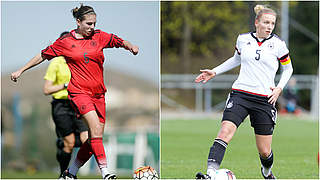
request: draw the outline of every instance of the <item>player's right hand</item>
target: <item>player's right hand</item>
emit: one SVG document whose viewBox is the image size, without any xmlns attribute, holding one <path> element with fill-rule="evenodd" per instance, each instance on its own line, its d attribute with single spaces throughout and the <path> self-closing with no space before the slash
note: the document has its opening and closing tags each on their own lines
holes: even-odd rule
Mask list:
<svg viewBox="0 0 320 180">
<path fill-rule="evenodd" d="M 17 71 L 12 73 L 11 74 L 11 79 L 12 81 L 17 82 L 17 80 L 20 76 L 21 75 L 21 71 Z"/>
<path fill-rule="evenodd" d="M 200 70 L 200 72 L 203 72 L 198 76 L 196 77 L 195 82 L 198 83 L 202 81 L 202 83 L 205 83 L 209 80 L 213 78 L 216 74 L 217 73 L 212 70 L 206 69 L 204 70 Z"/>
</svg>

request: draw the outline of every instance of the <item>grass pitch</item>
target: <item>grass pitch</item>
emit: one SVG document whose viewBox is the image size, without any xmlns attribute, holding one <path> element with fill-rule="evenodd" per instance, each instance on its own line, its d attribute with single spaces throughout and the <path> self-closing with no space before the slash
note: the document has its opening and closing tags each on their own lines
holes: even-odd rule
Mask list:
<svg viewBox="0 0 320 180">
<path fill-rule="evenodd" d="M 6 170 L 2 170 L 1 175 L 1 179 L 58 179 L 58 173 L 46 171 L 47 172 L 41 171 L 43 172 L 31 172 L 33 173 L 27 172 L 18 171 Z M 78 175 L 78 178 L 81 179 L 101 179 L 101 175 L 88 175 L 86 176 Z"/>
<path fill-rule="evenodd" d="M 28 172 L 24 172 L 18 171 L 20 172 L 9 170 L 2 170 L 1 175 L 1 179 L 58 179 L 58 175 L 60 174 L 50 171 L 35 172 L 33 173 Z M 77 175 L 78 177 L 78 179 L 102 179 L 101 175 L 96 175 L 90 174 L 92 175 Z M 118 179 L 132 179 L 132 177 L 124 176 L 118 176 Z"/>
<path fill-rule="evenodd" d="M 220 119 L 215 119 L 181 120 L 177 119 L 175 120 L 162 120 L 161 125 L 161 178 L 170 178 L 193 179 L 198 171 L 206 172 L 206 163 L 209 149 L 220 128 Z M 273 137 L 272 147 L 274 154 L 274 159 L 273 172 L 278 179 L 318 179 L 318 165 L 317 160 L 318 150 L 318 122 L 290 116 L 288 117 L 278 117 Z M 226 168 L 232 170 L 238 179 L 261 179 L 259 158 L 255 142 L 255 138 L 253 128 L 251 128 L 249 119 L 246 119 L 244 123 L 240 126 L 229 144 L 220 168 Z"/>
</svg>

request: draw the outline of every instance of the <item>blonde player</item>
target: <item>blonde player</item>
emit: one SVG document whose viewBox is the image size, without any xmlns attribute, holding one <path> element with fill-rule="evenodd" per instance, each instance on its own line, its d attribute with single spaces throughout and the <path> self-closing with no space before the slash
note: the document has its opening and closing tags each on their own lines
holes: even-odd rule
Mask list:
<svg viewBox="0 0 320 180">
<path fill-rule="evenodd" d="M 227 100 L 221 124 L 221 128 L 210 150 L 207 163 L 207 174 L 197 173 L 196 179 L 213 179 L 215 175 L 215 171 L 219 169 L 221 163 L 228 144 L 239 126 L 248 115 L 250 116 L 251 125 L 254 129 L 256 139 L 256 143 L 261 163 L 261 170 L 262 176 L 266 179 L 276 179 L 271 170 L 273 163 L 274 156 L 271 147 L 273 131 L 276 123 L 277 112 L 275 104 L 284 87 L 292 75 L 293 70 L 288 50 L 285 43 L 279 37 L 272 33 L 274 29 L 277 15 L 275 11 L 262 5 L 256 5 L 254 9 L 256 14 L 255 22 L 256 32 L 253 32 L 239 35 L 236 44 L 236 50 L 234 56 L 212 70 L 201 70 L 202 73 L 197 77 L 195 81 L 205 83 L 214 77 L 238 66 L 241 65 L 239 76 L 232 86 L 232 90 Z M 282 75 L 279 83 L 275 87 L 274 79 L 279 66 L 279 61 L 283 69 Z"/>
</svg>

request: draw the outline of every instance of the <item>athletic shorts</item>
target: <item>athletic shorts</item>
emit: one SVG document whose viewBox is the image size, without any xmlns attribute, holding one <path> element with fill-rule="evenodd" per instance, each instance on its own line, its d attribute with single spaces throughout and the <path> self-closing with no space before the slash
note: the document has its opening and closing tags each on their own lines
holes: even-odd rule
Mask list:
<svg viewBox="0 0 320 180">
<path fill-rule="evenodd" d="M 275 123 L 276 125 L 277 110 L 272 104 L 268 103 L 268 98 L 263 96 L 253 95 L 248 93 L 232 90 L 226 102 L 225 111 L 224 109 L 222 121 L 230 121 L 234 123 L 238 128 L 239 126 L 249 114 L 250 118 L 251 126 L 254 128 L 255 134 L 264 135 L 272 135 L 273 133 Z"/>
<path fill-rule="evenodd" d="M 72 103 L 72 105 L 74 108 L 76 112 L 78 117 L 79 117 L 91 111 L 96 111 L 97 114 L 101 123 L 105 123 L 106 111 L 105 97 L 104 94 L 89 95 L 87 94 L 69 94 L 68 96 Z"/>
<path fill-rule="evenodd" d="M 71 106 L 70 100 L 58 99 L 53 99 L 52 103 L 51 101 L 52 107 L 52 115 L 56 128 L 56 133 L 59 138 L 67 136 L 71 134 L 71 133 L 80 134 L 81 132 L 88 131 L 88 128 L 84 121 L 76 117 L 76 114 L 74 110 Z"/>
</svg>

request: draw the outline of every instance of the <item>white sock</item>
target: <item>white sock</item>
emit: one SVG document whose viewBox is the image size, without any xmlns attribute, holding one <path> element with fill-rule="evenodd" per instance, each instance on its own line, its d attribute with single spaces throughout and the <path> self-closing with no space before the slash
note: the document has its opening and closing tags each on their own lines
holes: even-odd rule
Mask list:
<svg viewBox="0 0 320 180">
<path fill-rule="evenodd" d="M 103 179 L 107 174 L 111 174 L 110 173 L 106 167 L 105 168 L 101 168 L 101 172 Z"/>
<path fill-rule="evenodd" d="M 209 177 L 214 177 L 216 172 L 216 169 L 212 168 L 208 168 L 210 169 L 207 169 L 207 175 L 211 176 Z"/>
<path fill-rule="evenodd" d="M 265 177 L 266 175 L 266 178 L 269 174 L 270 176 L 272 166 L 268 168 L 267 168 L 262 165 L 262 171 Z"/>
</svg>

